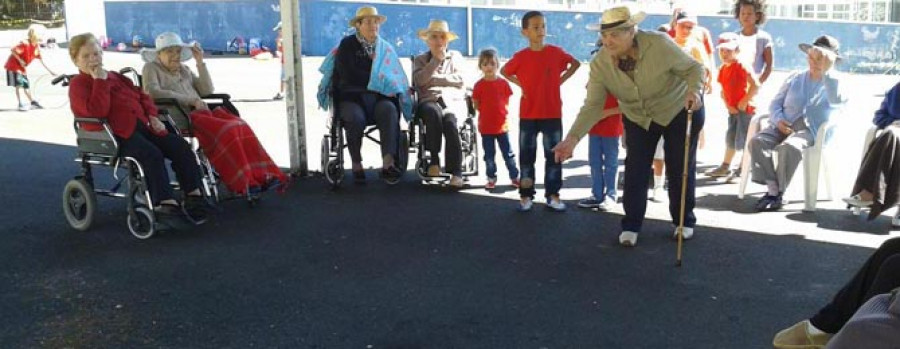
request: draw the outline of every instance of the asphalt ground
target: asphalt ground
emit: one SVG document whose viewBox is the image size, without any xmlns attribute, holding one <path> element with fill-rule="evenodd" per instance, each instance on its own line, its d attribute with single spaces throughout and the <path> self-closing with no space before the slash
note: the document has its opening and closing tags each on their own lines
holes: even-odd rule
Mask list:
<svg viewBox="0 0 900 349">
<path fill-rule="evenodd" d="M 750 185 L 746 199 L 736 199 L 737 185 L 699 176 L 697 194 L 698 227 L 695 238 L 685 244 L 684 266 L 675 268 L 675 245 L 666 203 L 650 203 L 644 230 L 636 249 L 620 248 L 617 243 L 621 206 L 603 214 L 575 208 L 576 201 L 590 194 L 586 145 L 579 146 L 575 159 L 565 164 L 563 198 L 571 206 L 567 213 L 546 212 L 540 198 L 532 213 L 515 213 L 517 193 L 502 181 L 494 193 L 483 190 L 484 178 L 472 178 L 469 187 L 459 192 L 420 183 L 410 170 L 399 185 L 387 186 L 370 170 L 367 186 L 345 185 L 338 191 L 329 190 L 320 176 L 296 177 L 285 194 L 267 193 L 256 209 L 241 201 L 226 201 L 210 222 L 191 230 L 164 233 L 143 242 L 128 234 L 123 200 L 100 198 L 99 213 L 90 232 L 77 232 L 68 227 L 60 209 L 62 187 L 78 173 L 71 120 L 64 88 L 49 86 L 49 78 L 37 64 L 32 73 L 36 93 L 47 109 L 18 113 L 12 88 L 0 88 L 0 198 L 5 204 L 0 212 L 0 281 L 0 347 L 262 347 L 363 348 L 755 348 L 768 347 L 774 332 L 810 315 L 828 300 L 884 239 L 899 236 L 890 226 L 890 211 L 870 223 L 846 211 L 838 201 L 820 201 L 818 212 L 802 212 L 802 176 L 797 176 L 788 197 L 793 201 L 780 212 L 756 213 L 751 208 L 762 187 Z M 208 62 L 218 90 L 233 94 L 239 108 L 279 165 L 289 167 L 284 103 L 269 100 L 277 89 L 278 61 L 209 57 Z M 835 199 L 848 194 L 860 160 L 863 135 L 884 91 L 896 82 L 895 76 L 847 76 L 853 95 L 839 133 L 829 151 Z M 313 104 L 319 57 L 303 57 L 310 170 L 318 170 L 318 145 L 324 130 L 325 116 Z M 717 92 L 707 99 L 706 145 L 699 156 L 699 170 L 711 169 L 721 161 L 725 123 Z M 583 99 L 586 65 L 564 87 L 564 122 L 567 128 Z M 64 51 L 46 52 L 48 63 L 57 72 L 75 72 Z M 107 67 L 141 66 L 136 54 L 107 53 Z M 776 72 L 760 99 L 772 95 L 787 73 Z M 377 167 L 378 149 L 367 143 L 363 151 L 368 166 Z M 110 170 L 97 170 L 98 188 L 112 183 Z M 467 76 L 475 82 L 474 60 Z M 518 115 L 515 96 L 510 115 Z"/>
</svg>

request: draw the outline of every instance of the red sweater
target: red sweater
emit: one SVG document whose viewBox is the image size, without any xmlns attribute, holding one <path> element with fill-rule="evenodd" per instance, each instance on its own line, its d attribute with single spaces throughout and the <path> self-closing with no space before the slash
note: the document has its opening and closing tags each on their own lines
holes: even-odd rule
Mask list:
<svg viewBox="0 0 900 349">
<path fill-rule="evenodd" d="M 124 139 L 130 138 L 138 121 L 147 124 L 150 116 L 156 116 L 158 111 L 151 97 L 134 85 L 130 79 L 115 72 L 108 72 L 107 80 L 93 79 L 89 74 L 81 73 L 72 78 L 69 88 L 69 95 L 71 108 L 75 117 L 107 118 L 114 134 Z M 100 130 L 90 125 L 83 125 L 86 130 Z"/>
</svg>

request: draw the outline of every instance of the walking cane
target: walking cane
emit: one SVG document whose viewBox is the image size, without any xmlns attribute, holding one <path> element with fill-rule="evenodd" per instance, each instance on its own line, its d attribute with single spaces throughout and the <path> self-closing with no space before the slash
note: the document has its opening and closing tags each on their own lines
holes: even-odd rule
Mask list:
<svg viewBox="0 0 900 349">
<path fill-rule="evenodd" d="M 689 104 L 687 110 L 687 117 L 686 136 L 684 146 L 684 156 L 681 189 L 680 206 L 679 223 L 677 233 L 677 243 L 676 266 L 681 268 L 682 262 L 683 236 L 685 213 L 685 207 L 688 176 L 689 166 L 688 168 L 691 137 L 692 118 L 693 116 L 692 105 Z"/>
</svg>

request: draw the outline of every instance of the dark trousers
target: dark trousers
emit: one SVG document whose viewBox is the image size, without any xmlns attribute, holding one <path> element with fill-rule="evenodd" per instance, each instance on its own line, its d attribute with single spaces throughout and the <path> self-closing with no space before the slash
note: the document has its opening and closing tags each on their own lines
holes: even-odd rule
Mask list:
<svg viewBox="0 0 900 349">
<path fill-rule="evenodd" d="M 900 286 L 900 238 L 894 238 L 884 242 L 866 262 L 853 278 L 836 294 L 833 300 L 824 307 L 810 320 L 813 325 L 824 332 L 835 334 L 844 326 L 855 312 L 867 301 L 877 295 L 887 293 Z"/>
<path fill-rule="evenodd" d="M 678 226 L 681 203 L 681 191 L 687 118 L 687 111 L 683 109 L 666 127 L 652 122 L 650 128 L 646 130 L 624 117 L 627 151 L 625 163 L 623 202 L 625 214 L 621 222 L 622 230 L 640 232 L 646 211 L 647 200 L 648 180 L 652 174 L 652 160 L 660 137 L 664 138 L 665 163 L 666 173 L 669 183 L 669 210 L 674 224 Z M 693 112 L 693 119 L 689 152 L 687 189 L 685 204 L 685 227 L 694 227 L 696 218 L 693 212 L 695 201 L 696 156 L 698 136 L 703 127 L 705 119 L 704 109 Z"/>
<path fill-rule="evenodd" d="M 399 113 L 395 104 L 385 97 L 369 93 L 364 93 L 354 100 L 345 100 L 340 102 L 339 107 L 340 116 L 343 122 L 349 151 L 351 159 L 354 163 L 362 162 L 361 149 L 366 125 L 375 124 L 379 130 L 382 156 L 390 155 L 397 159 L 400 132 L 399 123 Z"/>
<path fill-rule="evenodd" d="M 135 158 L 142 166 L 144 173 L 147 187 L 154 205 L 164 200 L 174 199 L 173 191 L 170 185 L 170 179 L 164 161 L 167 157 L 171 162 L 171 166 L 175 173 L 179 184 L 185 194 L 200 188 L 201 172 L 195 156 L 189 144 L 183 139 L 171 131 L 164 137 L 153 135 L 144 123 L 138 122 L 135 131 L 129 139 L 118 139 L 121 149 L 122 155 Z"/>
<path fill-rule="evenodd" d="M 484 151 L 484 159 L 486 166 L 486 172 L 488 179 L 492 179 L 496 180 L 497 166 L 495 158 L 496 156 L 496 149 L 498 146 L 508 171 L 510 179 L 518 179 L 519 175 L 519 171 L 515 162 L 515 155 L 511 148 L 508 133 L 506 132 L 499 134 L 489 135 L 481 134 L 482 144 Z"/>
<path fill-rule="evenodd" d="M 443 109 L 437 102 L 424 102 L 418 106 L 418 114 L 424 120 L 426 133 L 425 138 L 425 145 L 431 156 L 431 165 L 440 165 L 440 153 L 442 146 L 442 138 L 446 140 L 446 149 L 445 153 L 446 163 L 445 171 L 453 175 L 460 175 L 462 158 L 461 151 L 461 143 L 458 130 L 457 117 L 454 113 Z"/>
<path fill-rule="evenodd" d="M 530 180 L 532 184 L 528 187 L 521 185 L 519 190 L 520 196 L 533 198 L 536 192 L 534 187 L 535 179 L 535 165 L 537 153 L 537 135 L 541 133 L 545 160 L 545 172 L 544 181 L 546 198 L 559 194 L 562 184 L 562 164 L 556 161 L 552 150 L 562 139 L 562 121 L 558 119 L 530 119 L 520 120 L 520 129 L 519 133 L 521 181 Z"/>
</svg>

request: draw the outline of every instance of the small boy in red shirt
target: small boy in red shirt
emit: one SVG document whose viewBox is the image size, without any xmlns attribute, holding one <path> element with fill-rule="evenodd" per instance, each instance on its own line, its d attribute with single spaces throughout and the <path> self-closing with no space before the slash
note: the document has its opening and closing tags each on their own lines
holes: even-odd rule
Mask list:
<svg viewBox="0 0 900 349">
<path fill-rule="evenodd" d="M 531 210 L 535 189 L 535 167 L 538 134 L 542 134 L 545 160 L 545 195 L 548 208 L 559 212 L 566 211 L 566 205 L 560 201 L 559 192 L 562 186 L 562 164 L 556 161 L 552 150 L 562 139 L 562 104 L 560 90 L 561 85 L 573 75 L 581 65 L 576 59 L 559 47 L 545 44 L 546 28 L 544 16 L 538 11 L 529 11 L 522 18 L 522 35 L 529 40 L 529 47 L 521 50 L 514 55 L 500 71 L 503 76 L 520 87 L 522 91 L 520 106 L 520 162 L 521 174 L 519 191 L 520 195 L 519 211 L 525 212 Z"/>
<path fill-rule="evenodd" d="M 499 147 L 507 168 L 511 182 L 515 188 L 519 186 L 519 171 L 515 162 L 515 155 L 510 146 L 507 121 L 509 99 L 512 93 L 509 83 L 496 75 L 499 65 L 498 53 L 493 49 L 485 49 L 480 52 L 478 62 L 479 68 L 483 73 L 483 78 L 474 85 L 472 98 L 475 107 L 478 111 L 478 129 L 481 136 L 484 153 L 484 160 L 486 165 L 487 183 L 484 189 L 491 190 L 495 188 L 497 179 L 497 166 L 495 160 L 496 151 L 495 144 Z"/>
<path fill-rule="evenodd" d="M 39 47 L 40 39 L 34 29 L 28 29 L 28 39 L 20 42 L 19 44 L 12 48 L 11 53 L 5 65 L 8 86 L 15 88 L 19 111 L 27 111 L 32 107 L 40 109 L 43 108 L 32 96 L 30 92 L 30 84 L 26 72 L 26 68 L 34 59 L 38 59 L 44 67 L 51 75 L 55 75 L 46 65 L 41 56 Z M 20 95 L 23 90 L 30 103 L 30 104 L 23 103 Z"/>
<path fill-rule="evenodd" d="M 578 207 L 602 210 L 610 210 L 617 202 L 616 180 L 618 165 L 619 140 L 623 132 L 622 114 L 618 107 L 618 100 L 611 94 L 607 94 L 603 114 L 609 116 L 596 123 L 589 132 L 589 162 L 592 185 L 592 197 L 579 201 Z"/>
<path fill-rule="evenodd" d="M 728 182 L 740 174 L 740 168 L 730 172 L 731 161 L 737 151 L 743 151 L 750 121 L 755 113 L 755 108 L 752 103 L 752 99 L 758 91 L 759 84 L 753 74 L 743 64 L 738 61 L 739 43 L 737 35 L 731 32 L 720 35 L 718 49 L 720 57 L 723 63 L 719 69 L 718 81 L 722 87 L 721 95 L 729 112 L 728 128 L 726 134 L 726 150 L 722 164 L 706 174 L 712 177 L 723 177 L 728 176 Z"/>
</svg>

